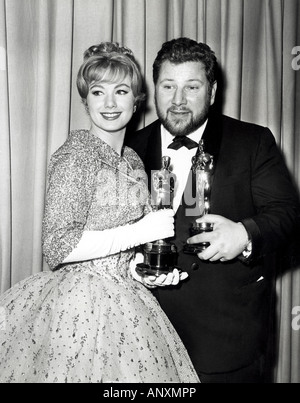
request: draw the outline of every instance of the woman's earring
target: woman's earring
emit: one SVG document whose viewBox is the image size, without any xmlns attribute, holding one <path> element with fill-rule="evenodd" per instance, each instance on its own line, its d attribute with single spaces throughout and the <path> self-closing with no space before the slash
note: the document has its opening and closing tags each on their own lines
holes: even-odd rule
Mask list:
<svg viewBox="0 0 300 403">
<path fill-rule="evenodd" d="M 133 109 L 133 113 L 135 113 L 137 110 L 137 106 L 135 105 Z"/>
</svg>

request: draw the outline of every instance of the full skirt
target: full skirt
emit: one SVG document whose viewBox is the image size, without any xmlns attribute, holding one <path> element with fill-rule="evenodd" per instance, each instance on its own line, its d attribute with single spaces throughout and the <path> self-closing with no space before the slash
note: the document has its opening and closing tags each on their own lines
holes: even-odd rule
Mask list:
<svg viewBox="0 0 300 403">
<path fill-rule="evenodd" d="M 120 258 L 114 258 L 81 264 L 69 265 L 55 272 L 44 272 L 29 277 L 8 290 L 0 299 L 1 318 L 0 329 L 0 383 L 111 383 L 115 382 L 130 383 L 200 382 L 198 378 L 186 350 L 176 332 L 151 292 L 132 278 L 124 267 L 129 262 L 122 261 L 123 271 L 120 269 Z"/>
</svg>

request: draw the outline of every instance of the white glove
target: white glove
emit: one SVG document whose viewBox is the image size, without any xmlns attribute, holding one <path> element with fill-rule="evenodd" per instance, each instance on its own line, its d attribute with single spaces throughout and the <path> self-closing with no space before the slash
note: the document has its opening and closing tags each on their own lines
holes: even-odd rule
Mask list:
<svg viewBox="0 0 300 403">
<path fill-rule="evenodd" d="M 149 289 L 158 287 L 175 286 L 179 284 L 179 282 L 184 280 L 188 278 L 188 272 L 182 272 L 175 268 L 172 272 L 166 274 L 162 274 L 158 276 L 153 275 L 145 276 L 141 276 L 137 273 L 136 269 L 136 265 L 144 262 L 144 257 L 142 253 L 137 253 L 134 259 L 130 263 L 130 272 L 133 278 L 137 281 L 141 283 Z"/>
<path fill-rule="evenodd" d="M 170 209 L 163 209 L 155 212 L 151 212 L 142 218 L 141 220 L 134 224 L 129 226 L 132 234 L 131 247 L 162 239 L 165 239 L 174 236 L 174 211 Z"/>
<path fill-rule="evenodd" d="M 174 211 L 170 209 L 165 209 L 154 212 L 150 212 L 139 221 L 133 224 L 105 230 L 101 231 L 84 231 L 81 239 L 77 246 L 66 258 L 62 263 L 66 263 L 90 260 L 114 254 L 134 247 L 145 243 L 174 236 Z"/>
</svg>

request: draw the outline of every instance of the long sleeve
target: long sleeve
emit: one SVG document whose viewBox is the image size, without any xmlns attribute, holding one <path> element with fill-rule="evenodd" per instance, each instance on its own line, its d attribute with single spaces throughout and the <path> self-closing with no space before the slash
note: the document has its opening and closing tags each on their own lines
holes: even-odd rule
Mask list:
<svg viewBox="0 0 300 403">
<path fill-rule="evenodd" d="M 252 240 L 253 246 L 253 257 L 259 257 L 274 251 L 287 243 L 291 238 L 295 224 L 299 216 L 299 203 L 296 189 L 293 184 L 282 156 L 275 142 L 273 135 L 268 129 L 264 129 L 260 139 L 255 158 L 253 160 L 251 189 L 253 200 L 256 210 L 256 214 L 252 217 L 242 220 Z"/>
<path fill-rule="evenodd" d="M 91 202 L 93 184 L 95 177 L 96 162 L 92 159 L 88 161 L 79 160 L 75 153 L 66 153 L 55 154 L 50 163 L 49 172 L 49 179 L 44 218 L 43 223 L 43 251 L 46 261 L 51 269 L 55 269 L 70 253 L 76 246 L 81 239 Z"/>
</svg>

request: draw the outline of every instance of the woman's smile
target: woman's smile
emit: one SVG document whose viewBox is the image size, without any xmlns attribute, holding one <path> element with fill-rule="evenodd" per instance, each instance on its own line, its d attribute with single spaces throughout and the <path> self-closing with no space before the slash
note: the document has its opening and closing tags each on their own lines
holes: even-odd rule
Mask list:
<svg viewBox="0 0 300 403">
<path fill-rule="evenodd" d="M 110 113 L 106 112 L 105 113 L 101 113 L 102 117 L 107 120 L 114 120 L 118 119 L 121 115 L 122 112 L 114 112 Z"/>
</svg>

